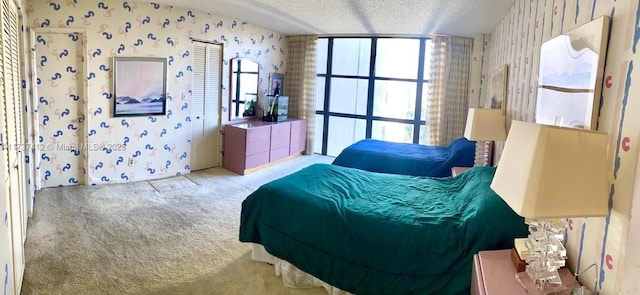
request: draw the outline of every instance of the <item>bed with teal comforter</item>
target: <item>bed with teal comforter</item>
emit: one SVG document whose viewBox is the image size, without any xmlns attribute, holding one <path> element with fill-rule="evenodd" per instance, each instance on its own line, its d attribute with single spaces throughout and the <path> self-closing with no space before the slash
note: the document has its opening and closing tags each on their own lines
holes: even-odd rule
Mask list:
<svg viewBox="0 0 640 295">
<path fill-rule="evenodd" d="M 377 173 L 332 165 L 316 164 L 266 184 L 247 197 L 242 206 L 239 241 L 262 244 L 267 252 L 336 287 L 357 294 L 464 294 L 469 292 L 473 255 L 481 250 L 509 248 L 513 246 L 513 238 L 527 236 L 527 228 L 522 218 L 517 215 L 489 187 L 496 168 L 488 167 L 474 167 L 454 178 L 431 178 Z"/>
</svg>

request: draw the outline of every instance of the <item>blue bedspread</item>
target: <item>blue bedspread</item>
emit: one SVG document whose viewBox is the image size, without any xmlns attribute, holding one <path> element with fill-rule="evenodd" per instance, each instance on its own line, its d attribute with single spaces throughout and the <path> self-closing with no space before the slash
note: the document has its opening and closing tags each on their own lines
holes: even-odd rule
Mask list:
<svg viewBox="0 0 640 295">
<path fill-rule="evenodd" d="M 513 238 L 527 236 L 527 228 L 522 217 L 517 216 L 503 200 L 488 187 L 496 170 L 492 167 L 474 167 L 456 177 L 432 178 L 378 173 L 326 164 L 316 164 L 264 185 L 246 198 L 242 205 L 239 239 L 243 242 L 259 243 L 270 253 L 293 264 L 300 269 L 338 288 L 358 294 L 469 294 L 473 254 L 481 250 L 513 248 Z"/>
<path fill-rule="evenodd" d="M 475 141 L 470 141 L 464 138 L 459 138 L 447 146 L 431 146 L 391 142 L 369 139 L 359 141 L 344 149 L 336 158 L 332 164 L 336 165 L 360 169 L 375 172 L 419 176 L 442 177 L 451 176 L 451 168 L 456 166 L 463 167 L 470 167 L 474 165 L 475 147 Z"/>
</svg>

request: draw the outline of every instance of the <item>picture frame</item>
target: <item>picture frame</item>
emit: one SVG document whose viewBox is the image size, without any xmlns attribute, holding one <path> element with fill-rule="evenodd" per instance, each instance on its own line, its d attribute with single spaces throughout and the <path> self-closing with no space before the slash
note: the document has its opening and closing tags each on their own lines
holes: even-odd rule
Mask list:
<svg viewBox="0 0 640 295">
<path fill-rule="evenodd" d="M 270 73 L 269 80 L 269 86 L 268 95 L 273 95 L 273 96 L 277 95 L 281 96 L 285 95 L 283 89 L 284 91 L 285 76 L 284 74 L 278 73 L 272 72 L 274 73 Z"/>
<path fill-rule="evenodd" d="M 504 64 L 494 71 L 491 75 L 489 86 L 489 108 L 494 109 L 502 109 L 503 114 L 506 114 L 507 95 L 508 77 L 508 65 Z"/>
<path fill-rule="evenodd" d="M 287 96 L 279 96 L 277 100 L 277 111 L 274 115 L 277 117 L 276 121 L 279 122 L 285 121 L 287 120 L 288 112 L 288 107 L 289 97 Z"/>
<path fill-rule="evenodd" d="M 610 16 L 601 16 L 544 42 L 541 46 L 540 51 L 537 92 L 536 97 L 535 122 L 541 124 L 592 130 L 597 130 L 605 62 L 610 25 Z"/>
<path fill-rule="evenodd" d="M 113 57 L 113 117 L 128 116 L 143 116 L 166 115 L 167 72 L 167 59 L 154 57 Z"/>
</svg>

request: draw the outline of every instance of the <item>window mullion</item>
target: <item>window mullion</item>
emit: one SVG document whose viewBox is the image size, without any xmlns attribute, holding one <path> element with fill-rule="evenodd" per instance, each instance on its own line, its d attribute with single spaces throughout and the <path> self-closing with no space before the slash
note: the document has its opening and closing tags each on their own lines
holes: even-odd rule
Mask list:
<svg viewBox="0 0 640 295">
<path fill-rule="evenodd" d="M 377 48 L 377 37 L 371 37 L 370 59 L 370 63 L 368 79 L 368 93 L 367 100 L 366 121 L 365 138 L 372 138 L 372 133 L 373 119 L 372 121 L 373 113 L 374 94 L 375 86 L 375 64 Z"/>
<path fill-rule="evenodd" d="M 324 100 L 323 111 L 324 109 L 323 122 L 323 126 L 322 149 L 322 155 L 327 155 L 328 145 L 329 122 L 330 116 L 329 117 L 330 102 L 331 80 L 332 74 L 333 48 L 333 44 L 334 38 L 328 38 L 327 55 L 327 61 L 326 68 Z"/>
<path fill-rule="evenodd" d="M 418 69 L 418 76 L 416 88 L 416 99 L 414 117 L 413 143 L 419 143 L 420 135 L 422 103 L 422 94 L 425 89 L 423 89 L 424 81 L 425 52 L 426 48 L 426 39 L 421 39 L 419 52 Z"/>
</svg>

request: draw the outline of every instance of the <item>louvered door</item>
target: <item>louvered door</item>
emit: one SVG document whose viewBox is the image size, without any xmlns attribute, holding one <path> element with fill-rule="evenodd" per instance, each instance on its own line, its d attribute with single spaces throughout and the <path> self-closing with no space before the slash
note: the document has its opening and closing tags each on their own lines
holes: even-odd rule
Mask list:
<svg viewBox="0 0 640 295">
<path fill-rule="evenodd" d="M 199 42 L 194 42 L 193 69 L 193 80 L 191 102 L 192 142 L 191 143 L 191 170 L 194 171 L 213 167 L 220 166 L 220 101 L 221 67 L 222 50 L 221 45 L 211 44 Z"/>
<path fill-rule="evenodd" d="M 24 119 L 25 111 L 25 105 L 20 86 L 21 77 L 19 53 L 20 52 L 17 8 L 12 0 L 3 0 L 3 19 L 7 24 L 6 29 L 3 33 L 8 33 L 9 53 L 8 57 L 5 62 L 10 70 L 10 80 L 11 94 L 13 106 L 13 110 L 11 118 L 13 123 L 8 125 L 12 128 L 11 137 L 17 147 L 10 152 L 12 183 L 12 190 L 19 198 L 18 202 L 20 219 L 20 228 L 22 232 L 22 243 L 26 237 L 27 211 L 27 179 L 26 172 L 27 168 L 25 156 L 28 152 L 28 147 L 25 135 L 25 123 Z"/>
<path fill-rule="evenodd" d="M 10 111 L 5 94 L 5 86 L 3 82 L 0 82 L 0 148 L 1 152 L 0 159 L 0 282 L 2 282 L 3 289 L 7 290 L 13 295 L 15 288 L 14 262 L 13 253 L 12 214 L 9 188 L 10 184 L 9 171 L 9 151 L 12 147 L 9 142 L 8 137 L 8 114 Z M 4 67 L 4 50 L 2 50 L 3 45 L 6 41 L 6 35 L 0 31 L 0 81 L 6 81 L 7 79 Z"/>
<path fill-rule="evenodd" d="M 26 238 L 27 212 L 28 184 L 27 171 L 28 167 L 26 157 L 29 151 L 27 147 L 27 140 L 25 135 L 27 130 L 25 120 L 25 99 L 22 95 L 21 83 L 20 52 L 21 52 L 19 34 L 18 12 L 13 1 L 8 1 L 10 5 L 9 13 L 10 23 L 11 49 L 11 60 L 12 76 L 13 84 L 12 82 L 14 101 L 16 137 L 16 142 L 21 148 L 17 149 L 16 161 L 14 163 L 14 167 L 18 167 L 17 175 L 19 195 L 20 193 L 21 226 L 23 238 L 23 243 Z"/>
<path fill-rule="evenodd" d="M 25 171 L 26 167 L 25 160 L 24 124 L 22 120 L 23 110 L 23 101 L 20 88 L 19 35 L 18 24 L 18 9 L 11 0 L 3 0 L 0 9 L 1 18 L 0 25 L 0 50 L 1 58 L 0 71 L 2 106 L 2 138 L 5 145 L 1 157 L 2 168 L 0 173 L 4 185 L 0 193 L 0 212 L 3 218 L 2 227 L 0 231 L 0 273 L 4 273 L 4 289 L 6 294 L 19 294 L 24 270 L 24 243 L 26 231 L 26 216 Z"/>
</svg>

